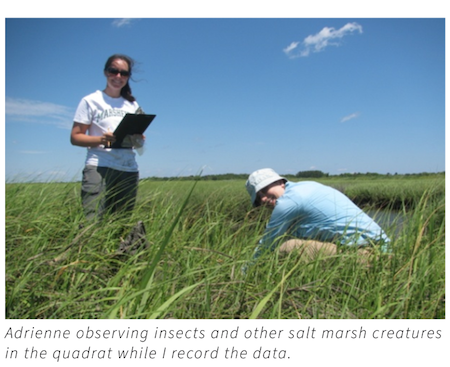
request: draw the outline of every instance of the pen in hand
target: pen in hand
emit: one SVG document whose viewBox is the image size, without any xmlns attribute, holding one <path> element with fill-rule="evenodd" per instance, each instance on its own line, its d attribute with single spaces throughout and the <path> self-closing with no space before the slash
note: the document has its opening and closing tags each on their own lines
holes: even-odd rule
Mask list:
<svg viewBox="0 0 450 367">
<path fill-rule="evenodd" d="M 107 141 L 106 147 L 109 148 L 111 147 L 111 142 L 109 141 Z M 107 132 L 110 133 L 111 132 L 108 126 Z"/>
</svg>

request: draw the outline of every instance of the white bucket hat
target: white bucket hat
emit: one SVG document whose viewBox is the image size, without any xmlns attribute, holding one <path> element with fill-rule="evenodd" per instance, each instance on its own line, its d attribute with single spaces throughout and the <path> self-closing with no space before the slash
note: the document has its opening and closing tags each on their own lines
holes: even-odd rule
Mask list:
<svg viewBox="0 0 450 367">
<path fill-rule="evenodd" d="M 256 202 L 257 194 L 260 190 L 269 185 L 279 180 L 288 181 L 283 177 L 279 176 L 274 170 L 269 168 L 264 168 L 266 169 L 261 169 L 254 172 L 250 175 L 246 183 L 246 187 L 249 194 L 251 198 L 252 205 L 256 207 Z"/>
</svg>

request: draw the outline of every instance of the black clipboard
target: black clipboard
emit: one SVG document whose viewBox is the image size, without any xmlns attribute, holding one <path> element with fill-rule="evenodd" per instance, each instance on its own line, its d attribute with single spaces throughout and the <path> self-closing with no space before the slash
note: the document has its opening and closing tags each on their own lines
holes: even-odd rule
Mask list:
<svg viewBox="0 0 450 367">
<path fill-rule="evenodd" d="M 129 113 L 124 116 L 122 120 L 113 133 L 116 139 L 116 141 L 112 144 L 110 148 L 122 148 L 121 144 L 122 144 L 124 138 L 128 135 L 139 134 L 143 134 L 148 127 L 157 115 L 147 114 L 131 114 Z"/>
</svg>

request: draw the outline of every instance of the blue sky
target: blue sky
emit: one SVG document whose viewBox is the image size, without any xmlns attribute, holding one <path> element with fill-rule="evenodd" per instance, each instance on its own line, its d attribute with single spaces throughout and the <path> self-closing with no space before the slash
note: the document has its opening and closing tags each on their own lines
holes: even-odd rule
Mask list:
<svg viewBox="0 0 450 367">
<path fill-rule="evenodd" d="M 116 19 L 110 18 L 60 19 L 6 18 L 5 57 L 5 180 L 80 180 L 87 150 L 70 145 L 69 135 L 75 109 L 83 96 L 105 87 L 104 62 L 113 53 L 126 53 L 138 63 L 130 86 L 144 111 L 158 115 L 147 132 L 147 146 L 144 154 L 137 157 L 142 177 L 194 175 L 203 169 L 203 174 L 246 173 L 268 166 L 283 174 L 315 169 L 334 175 L 353 172 L 406 173 L 445 171 L 445 19 L 350 18 L 147 18 Z"/>
</svg>

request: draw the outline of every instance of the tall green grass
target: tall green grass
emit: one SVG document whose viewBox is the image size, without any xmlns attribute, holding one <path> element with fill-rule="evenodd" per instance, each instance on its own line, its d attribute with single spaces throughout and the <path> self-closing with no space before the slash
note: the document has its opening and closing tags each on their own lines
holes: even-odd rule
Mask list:
<svg viewBox="0 0 450 367">
<path fill-rule="evenodd" d="M 308 261 L 297 254 L 282 257 L 275 253 L 267 254 L 243 275 L 240 268 L 249 259 L 271 213 L 263 208 L 251 209 L 243 181 L 193 181 L 141 182 L 136 208 L 129 217 L 107 216 L 98 224 L 85 223 L 80 203 L 78 183 L 6 184 L 6 318 L 19 318 L 260 318 L 445 318 L 445 224 L 444 179 L 438 181 L 390 180 L 374 186 L 366 181 L 331 180 L 327 183 L 340 189 L 354 199 L 378 209 L 381 197 L 391 217 L 386 229 L 393 239 L 393 256 L 378 254 L 371 259 L 370 267 L 362 265 L 355 251 L 346 251 L 331 258 Z M 144 221 L 150 246 L 132 255 L 117 252 L 121 241 L 139 220 Z"/>
</svg>

